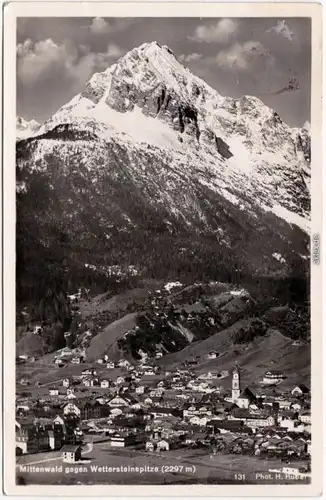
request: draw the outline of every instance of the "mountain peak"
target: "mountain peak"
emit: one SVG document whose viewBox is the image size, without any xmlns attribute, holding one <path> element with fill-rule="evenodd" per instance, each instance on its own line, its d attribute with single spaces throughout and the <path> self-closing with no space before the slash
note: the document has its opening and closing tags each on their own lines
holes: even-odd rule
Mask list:
<svg viewBox="0 0 326 500">
<path fill-rule="evenodd" d="M 41 125 L 34 119 L 33 119 L 29 121 L 24 118 L 21 116 L 17 116 L 16 119 L 16 134 L 18 138 L 24 138 L 28 137 L 32 135 L 39 129 Z"/>
</svg>

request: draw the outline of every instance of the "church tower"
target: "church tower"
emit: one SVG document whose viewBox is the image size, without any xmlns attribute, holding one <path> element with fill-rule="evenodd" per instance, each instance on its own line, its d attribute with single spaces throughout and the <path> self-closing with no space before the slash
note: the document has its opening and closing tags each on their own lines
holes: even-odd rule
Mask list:
<svg viewBox="0 0 326 500">
<path fill-rule="evenodd" d="M 240 394 L 240 375 L 239 368 L 237 363 L 236 361 L 236 365 L 234 369 L 233 368 L 232 379 L 232 401 L 234 402 L 239 398 Z"/>
</svg>

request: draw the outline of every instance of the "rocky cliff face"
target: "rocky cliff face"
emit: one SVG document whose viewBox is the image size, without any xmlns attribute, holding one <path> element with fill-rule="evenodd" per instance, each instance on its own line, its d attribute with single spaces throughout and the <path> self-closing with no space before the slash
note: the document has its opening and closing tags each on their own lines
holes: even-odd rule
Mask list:
<svg viewBox="0 0 326 500">
<path fill-rule="evenodd" d="M 278 276 L 301 272 L 307 264 L 310 203 L 310 137 L 308 128 L 290 129 L 278 115 L 255 97 L 247 96 L 237 99 L 222 96 L 180 64 L 170 49 L 153 42 L 134 49 L 105 71 L 94 75 L 81 93 L 61 108 L 38 130 L 37 136 L 17 143 L 17 161 L 18 212 L 21 216 L 20 228 L 21 250 L 31 266 L 33 258 L 26 249 L 26 241 L 32 237 L 45 254 L 60 251 L 60 263 L 70 259 L 82 266 L 91 263 L 101 267 L 114 264 L 135 265 L 140 272 L 151 276 L 164 275 L 195 274 L 230 279 L 239 273 L 252 275 L 267 274 Z M 26 236 L 27 227 L 32 234 Z"/>
</svg>

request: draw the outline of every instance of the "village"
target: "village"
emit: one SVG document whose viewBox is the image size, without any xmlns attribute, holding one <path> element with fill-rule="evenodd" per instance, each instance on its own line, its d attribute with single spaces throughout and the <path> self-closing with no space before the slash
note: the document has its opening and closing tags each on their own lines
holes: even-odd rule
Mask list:
<svg viewBox="0 0 326 500">
<path fill-rule="evenodd" d="M 23 481 L 34 480 L 29 464 L 51 461 L 56 463 L 77 465 L 95 462 L 104 466 L 110 463 L 118 463 L 121 456 L 148 457 L 161 463 L 163 459 L 197 463 L 210 475 L 219 473 L 223 478 L 223 469 L 218 470 L 227 457 L 229 463 L 234 461 L 251 474 L 249 482 L 259 482 L 277 473 L 291 482 L 300 479 L 310 480 L 311 433 L 310 389 L 300 382 L 286 392 L 281 386 L 286 376 L 282 372 L 269 370 L 263 374 L 260 386 L 253 389 L 242 384 L 241 376 L 243 368 L 236 363 L 227 373 L 196 373 L 192 363 L 185 363 L 178 369 L 165 369 L 158 365 L 156 359 L 132 363 L 124 359 L 114 362 L 106 356 L 88 365 L 82 357 L 72 356 L 70 363 L 80 373 L 60 379 L 60 362 L 67 353 L 67 347 L 56 360 L 58 374 L 54 382 L 31 384 L 26 376 L 17 383 L 16 412 L 16 442 L 17 472 Z M 207 353 L 207 359 L 214 360 L 216 352 Z M 250 477 L 239 473 L 239 477 Z"/>
</svg>

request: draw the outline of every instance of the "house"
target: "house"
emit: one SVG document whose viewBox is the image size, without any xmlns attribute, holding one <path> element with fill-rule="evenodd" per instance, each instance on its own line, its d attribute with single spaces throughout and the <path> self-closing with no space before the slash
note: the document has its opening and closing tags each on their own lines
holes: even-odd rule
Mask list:
<svg viewBox="0 0 326 500">
<path fill-rule="evenodd" d="M 101 389 L 102 388 L 109 388 L 110 384 L 109 380 L 107 379 L 102 379 L 100 382 Z"/>
<path fill-rule="evenodd" d="M 145 446 L 146 451 L 153 452 L 155 448 L 156 444 L 156 442 L 152 440 L 148 440 L 150 441 L 146 441 Z"/>
<path fill-rule="evenodd" d="M 292 403 L 290 408 L 292 408 L 290 409 L 296 412 L 300 410 L 301 410 L 302 407 L 300 403 L 296 402 L 295 402 L 293 403 Z"/>
<path fill-rule="evenodd" d="M 125 378 L 122 376 L 118 376 L 120 377 L 117 377 L 115 384 L 116 382 L 116 385 L 120 385 L 124 383 L 125 382 Z"/>
<path fill-rule="evenodd" d="M 43 326 L 38 325 L 34 326 L 34 327 L 31 333 L 31 334 L 38 335 L 42 332 L 42 327 Z"/>
<path fill-rule="evenodd" d="M 75 364 L 79 364 L 82 362 L 83 358 L 80 356 L 75 356 L 71 359 L 71 363 Z"/>
<path fill-rule="evenodd" d="M 70 386 L 70 382 L 69 378 L 64 378 L 62 383 L 63 387 L 68 387 Z"/>
<path fill-rule="evenodd" d="M 214 351 L 210 351 L 206 356 L 206 359 L 209 360 L 216 359 L 217 355 L 218 354 Z"/>
<path fill-rule="evenodd" d="M 278 402 L 279 408 L 281 410 L 290 410 L 291 405 L 291 401 L 282 397 L 277 397 L 273 399 L 275 400 L 273 401 Z"/>
<path fill-rule="evenodd" d="M 63 462 L 74 463 L 75 463 L 81 460 L 81 447 L 77 445 L 64 445 L 61 450 L 61 454 Z"/>
<path fill-rule="evenodd" d="M 21 378 L 19 382 L 20 384 L 25 386 L 30 385 L 30 381 L 25 378 Z"/>
<path fill-rule="evenodd" d="M 107 404 L 110 407 L 130 407 L 139 409 L 140 407 L 140 403 L 134 398 L 129 394 L 125 392 L 126 393 L 113 395 L 108 401 Z"/>
<path fill-rule="evenodd" d="M 266 385 L 274 385 L 279 383 L 284 380 L 285 376 L 284 375 L 281 371 L 266 371 L 263 377 L 263 383 Z"/>
<path fill-rule="evenodd" d="M 206 428 L 209 430 L 213 429 L 214 433 L 217 432 L 223 434 L 233 433 L 238 434 L 246 434 L 251 435 L 253 434 L 253 430 L 241 421 L 229 420 L 211 420 L 207 422 Z"/>
<path fill-rule="evenodd" d="M 54 396 L 58 396 L 59 394 L 59 389 L 54 387 L 50 387 L 52 388 L 49 388 L 49 395 Z"/>
<path fill-rule="evenodd" d="M 119 433 L 117 433 L 110 437 L 109 445 L 112 447 L 119 448 L 129 446 L 135 444 L 136 444 L 136 436 L 133 434 L 128 434 L 124 435 Z"/>
<path fill-rule="evenodd" d="M 197 443 L 206 444 L 208 436 L 207 437 L 207 432 L 197 431 L 198 432 L 193 432 L 186 437 L 185 440 L 185 444 L 193 444 Z"/>
<path fill-rule="evenodd" d="M 271 426 L 275 425 L 275 418 L 267 412 L 261 412 L 263 411 L 253 413 L 246 409 L 234 408 L 228 416 L 228 420 L 236 420 L 244 422 L 248 426 L 252 428 L 265 427 Z"/>
<path fill-rule="evenodd" d="M 106 368 L 109 369 L 114 369 L 115 367 L 115 363 L 113 361 L 109 361 L 108 363 L 107 361 Z"/>
<path fill-rule="evenodd" d="M 304 411 L 300 413 L 298 417 L 300 421 L 301 422 L 307 424 L 311 424 L 311 413 L 306 411 Z"/>
<path fill-rule="evenodd" d="M 91 369 L 86 369 L 82 371 L 82 375 L 85 376 L 93 376 L 97 375 L 97 371 L 93 368 L 89 368 Z"/>
<path fill-rule="evenodd" d="M 163 357 L 163 353 L 161 351 L 157 351 L 155 354 L 155 358 L 158 359 Z"/>
<path fill-rule="evenodd" d="M 57 357 L 54 362 L 57 367 L 61 367 L 65 366 L 66 362 L 65 364 L 65 361 L 58 357 Z"/>
<path fill-rule="evenodd" d="M 135 388 L 135 392 L 138 394 L 143 394 L 145 391 L 145 386 L 141 385 L 142 386 L 138 386 Z"/>
<path fill-rule="evenodd" d="M 66 415 L 70 414 L 73 415 L 77 416 L 79 418 L 81 414 L 80 408 L 75 404 L 71 402 L 70 402 L 63 406 L 63 414 Z"/>
<path fill-rule="evenodd" d="M 189 419 L 189 421 L 192 425 L 205 426 L 207 426 L 206 425 L 208 421 L 212 417 L 208 418 L 207 416 L 203 416 L 195 415 Z"/>
<path fill-rule="evenodd" d="M 279 425 L 283 428 L 285 428 L 289 430 L 294 430 L 295 425 L 296 421 L 295 417 L 289 418 L 284 417 L 280 419 L 280 421 Z"/>
<path fill-rule="evenodd" d="M 177 416 L 182 417 L 182 411 L 177 409 L 178 408 L 160 407 L 151 407 L 146 411 L 150 414 L 154 416 L 154 418 L 159 418 L 171 416 Z"/>
<path fill-rule="evenodd" d="M 304 384 L 300 384 L 296 386 L 291 390 L 291 395 L 295 397 L 299 397 L 305 395 L 309 395 L 310 392 L 308 388 Z"/>
<path fill-rule="evenodd" d="M 157 442 L 157 451 L 169 451 L 170 447 L 170 444 L 168 440 L 162 439 Z"/>
<path fill-rule="evenodd" d="M 50 430 L 48 431 L 49 443 L 49 448 L 53 450 L 57 450 L 61 448 L 64 441 L 64 435 L 62 427 L 57 426 Z"/>
<path fill-rule="evenodd" d="M 155 375 L 155 371 L 151 368 L 149 368 L 145 370 L 144 373 L 145 376 L 153 376 Z"/>
<path fill-rule="evenodd" d="M 131 363 L 126 360 L 122 359 L 120 361 L 119 359 L 118 366 L 122 368 L 127 368 L 131 366 Z"/>
<path fill-rule="evenodd" d="M 105 407 L 101 405 L 98 401 L 94 400 L 90 400 L 86 401 L 81 401 L 79 404 L 80 414 L 80 418 L 81 420 L 85 420 L 96 419 L 101 418 L 105 412 Z"/>
<path fill-rule="evenodd" d="M 240 408 L 249 408 L 250 405 L 258 406 L 258 402 L 257 398 L 253 393 L 247 386 L 242 392 L 238 398 L 236 400 L 236 405 Z"/>
<path fill-rule="evenodd" d="M 99 379 L 98 377 L 90 376 L 88 377 L 83 379 L 83 384 L 87 387 L 91 387 L 100 385 L 99 384 Z"/>
<path fill-rule="evenodd" d="M 32 422 L 22 424 L 16 421 L 16 454 L 20 455 L 23 454 L 37 452 L 38 450 L 37 434 L 35 426 Z"/>
<path fill-rule="evenodd" d="M 252 415 L 248 418 L 247 418 L 245 422 L 247 426 L 256 429 L 254 428 L 265 427 L 269 427 L 275 425 L 275 420 L 273 416 L 269 415 L 264 416 L 260 415 Z"/>
</svg>

